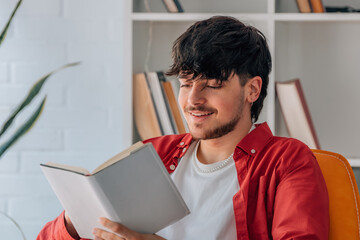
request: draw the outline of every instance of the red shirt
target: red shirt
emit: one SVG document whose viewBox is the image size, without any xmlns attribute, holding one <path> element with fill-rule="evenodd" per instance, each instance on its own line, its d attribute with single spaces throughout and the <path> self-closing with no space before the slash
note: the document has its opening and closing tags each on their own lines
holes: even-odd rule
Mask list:
<svg viewBox="0 0 360 240">
<path fill-rule="evenodd" d="M 237 235 L 237 240 L 260 239 L 328 239 L 329 225 L 329 210 L 327 188 L 317 161 L 312 152 L 306 145 L 294 139 L 278 137 L 273 136 L 267 124 L 263 123 L 259 125 L 238 143 L 233 155 L 238 176 L 240 191 L 234 195 L 233 201 Z M 179 160 L 185 153 L 192 141 L 191 134 L 171 135 L 150 139 L 143 142 L 152 142 L 170 174 L 176 169 Z M 39 234 L 37 240 L 48 239 L 72 239 L 65 229 L 63 213 L 58 218 L 47 224 Z"/>
</svg>

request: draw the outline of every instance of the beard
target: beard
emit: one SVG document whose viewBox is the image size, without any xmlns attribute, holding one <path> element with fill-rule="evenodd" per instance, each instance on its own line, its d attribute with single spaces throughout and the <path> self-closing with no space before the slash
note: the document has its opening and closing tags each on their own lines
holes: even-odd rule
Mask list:
<svg viewBox="0 0 360 240">
<path fill-rule="evenodd" d="M 219 126 L 215 126 L 214 128 L 208 130 L 204 130 L 202 134 L 194 134 L 190 128 L 190 133 L 195 140 L 203 140 L 214 139 L 219 138 L 233 131 L 238 123 L 241 119 L 244 105 L 244 100 L 242 97 L 238 105 L 234 110 L 236 114 L 231 120 Z M 207 110 L 205 107 L 201 106 L 195 108 L 191 108 L 191 110 Z M 201 128 L 201 124 L 195 124 L 195 128 Z M 213 112 L 210 108 L 208 112 Z"/>
</svg>

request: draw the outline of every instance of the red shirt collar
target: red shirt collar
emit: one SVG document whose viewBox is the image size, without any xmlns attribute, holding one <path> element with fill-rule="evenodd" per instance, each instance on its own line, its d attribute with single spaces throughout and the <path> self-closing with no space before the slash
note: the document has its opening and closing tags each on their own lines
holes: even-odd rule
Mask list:
<svg viewBox="0 0 360 240">
<path fill-rule="evenodd" d="M 259 124 L 255 124 L 255 129 L 254 129 L 241 140 L 237 145 L 237 147 L 242 149 L 244 151 L 250 155 L 253 155 L 262 150 L 270 140 L 273 136 L 273 135 L 267 123 L 266 122 Z M 189 134 L 185 134 L 181 141 L 177 146 L 177 147 L 181 148 L 188 147 L 191 143 L 193 139 L 191 135 Z"/>
<path fill-rule="evenodd" d="M 241 140 L 237 145 L 238 148 L 240 148 L 248 154 L 250 155 L 254 155 L 262 150 L 267 144 L 271 139 L 273 135 L 267 123 L 266 122 L 259 124 L 255 124 L 255 129 L 254 129 Z"/>
</svg>

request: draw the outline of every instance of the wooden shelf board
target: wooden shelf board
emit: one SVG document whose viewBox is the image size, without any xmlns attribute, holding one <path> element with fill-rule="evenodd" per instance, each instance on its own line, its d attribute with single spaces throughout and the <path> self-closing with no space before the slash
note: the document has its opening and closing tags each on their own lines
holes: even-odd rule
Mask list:
<svg viewBox="0 0 360 240">
<path fill-rule="evenodd" d="M 201 20 L 212 17 L 217 15 L 232 16 L 239 19 L 254 20 L 268 20 L 268 14 L 264 13 L 238 14 L 240 13 L 133 13 L 132 16 L 132 20 L 135 21 L 167 21 L 165 22 L 174 21 L 178 22 L 181 21 L 196 21 Z"/>
<path fill-rule="evenodd" d="M 360 158 L 348 158 L 348 160 L 351 166 L 354 167 L 360 167 Z"/>
<path fill-rule="evenodd" d="M 268 13 L 133 13 L 131 16 L 133 21 L 164 21 L 169 22 L 174 21 L 178 22 L 185 21 L 196 21 L 208 18 L 217 15 L 232 16 L 239 19 L 248 20 L 253 20 L 264 21 L 273 20 L 276 22 L 338 22 L 360 22 L 360 13 L 276 13 L 272 14 Z"/>
<path fill-rule="evenodd" d="M 356 13 L 277 13 L 273 15 L 276 22 L 330 22 L 334 21 L 339 22 L 360 22 L 360 14 Z"/>
</svg>

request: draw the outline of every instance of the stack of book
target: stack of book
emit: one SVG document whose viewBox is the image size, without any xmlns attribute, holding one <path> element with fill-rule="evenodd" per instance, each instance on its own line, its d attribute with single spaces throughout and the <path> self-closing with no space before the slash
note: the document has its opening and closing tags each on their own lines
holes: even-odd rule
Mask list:
<svg viewBox="0 0 360 240">
<path fill-rule="evenodd" d="M 180 134 L 188 132 L 188 129 L 184 118 L 177 102 L 178 85 L 177 81 L 167 79 L 165 75 L 162 71 L 156 72 L 148 72 L 135 74 L 133 78 L 133 102 L 135 122 L 136 128 L 142 140 L 163 135 L 176 134 Z"/>
<path fill-rule="evenodd" d="M 324 13 L 325 11 L 325 9 L 322 0 L 296 0 L 297 5 L 300 13 L 312 13 L 310 12 L 317 13 Z"/>
</svg>

